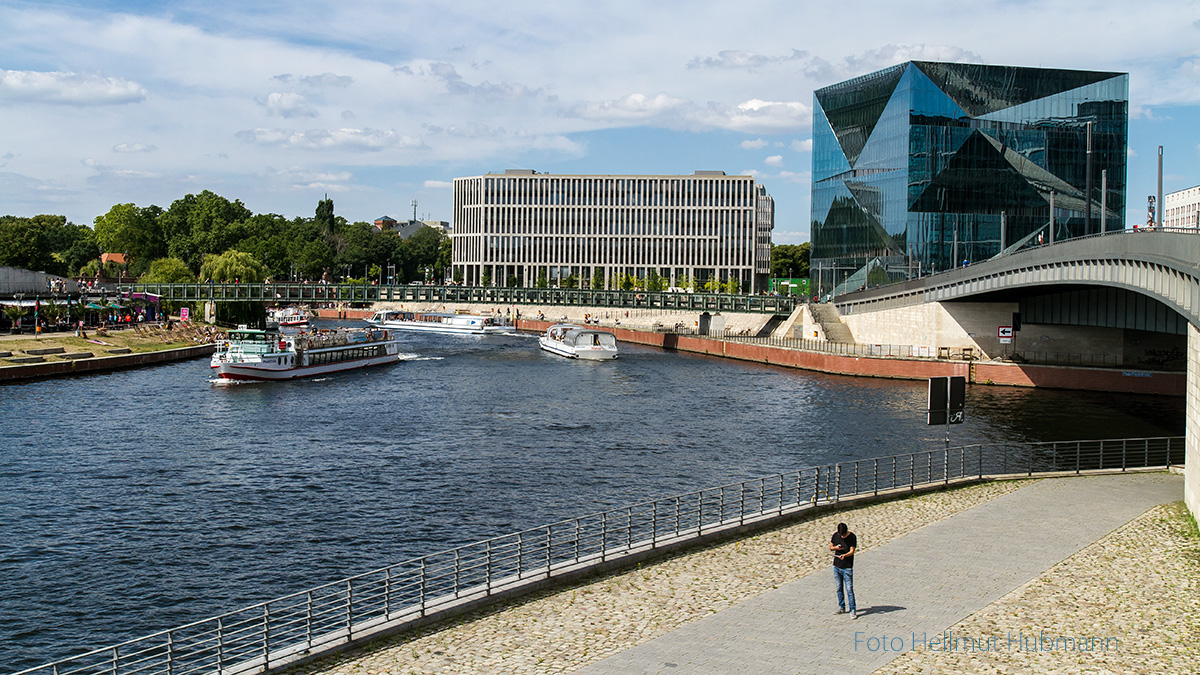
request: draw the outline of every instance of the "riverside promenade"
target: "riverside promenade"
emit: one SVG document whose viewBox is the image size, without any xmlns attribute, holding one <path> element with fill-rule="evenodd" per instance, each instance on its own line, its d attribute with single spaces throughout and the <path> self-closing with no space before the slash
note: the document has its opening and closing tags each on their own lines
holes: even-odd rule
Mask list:
<svg viewBox="0 0 1200 675">
<path fill-rule="evenodd" d="M 856 508 L 687 554 L 571 588 L 544 593 L 514 606 L 486 611 L 303 666 L 300 672 L 345 675 L 389 673 L 666 673 L 1195 672 L 1198 640 L 1194 592 L 1200 585 L 1200 561 L 1193 537 L 1174 535 L 1162 510 L 1182 497 L 1182 477 L 1161 472 L 991 482 Z M 859 618 L 837 614 L 827 543 L 836 522 L 845 520 L 859 537 L 855 582 Z M 1091 650 L 1045 649 L 1045 639 L 1088 640 Z M 1192 550 L 1180 552 L 1177 541 L 1191 542 Z"/>
</svg>

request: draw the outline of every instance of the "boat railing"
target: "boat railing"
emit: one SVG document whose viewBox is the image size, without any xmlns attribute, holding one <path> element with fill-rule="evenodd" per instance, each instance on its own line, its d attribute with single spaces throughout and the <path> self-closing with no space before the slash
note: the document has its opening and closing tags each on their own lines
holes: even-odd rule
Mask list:
<svg viewBox="0 0 1200 675">
<path fill-rule="evenodd" d="M 995 478 L 1124 471 L 1141 468 L 1161 468 L 1184 462 L 1184 437 L 1147 438 L 1030 443 L 987 443 L 821 465 L 605 510 L 437 552 L 209 618 L 22 671 L 15 675 L 182 675 L 189 674 L 254 675 L 286 666 L 381 634 L 412 627 L 545 587 L 549 579 L 571 580 L 596 571 L 626 565 L 687 546 L 731 537 L 853 499 L 893 495 Z"/>
</svg>

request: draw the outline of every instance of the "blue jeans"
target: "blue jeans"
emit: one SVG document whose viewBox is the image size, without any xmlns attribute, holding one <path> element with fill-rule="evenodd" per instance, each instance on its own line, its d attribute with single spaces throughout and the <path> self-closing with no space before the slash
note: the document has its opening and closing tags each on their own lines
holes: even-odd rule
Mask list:
<svg viewBox="0 0 1200 675">
<path fill-rule="evenodd" d="M 839 608 L 843 609 L 847 609 L 846 602 L 847 595 L 849 602 L 848 611 L 855 612 L 856 610 L 855 598 L 853 590 L 853 568 L 842 568 L 834 567 L 836 590 Z"/>
</svg>

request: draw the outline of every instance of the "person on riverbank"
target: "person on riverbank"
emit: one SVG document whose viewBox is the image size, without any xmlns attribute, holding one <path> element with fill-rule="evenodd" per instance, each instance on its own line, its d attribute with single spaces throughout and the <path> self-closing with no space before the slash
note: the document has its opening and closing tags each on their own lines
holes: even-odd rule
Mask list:
<svg viewBox="0 0 1200 675">
<path fill-rule="evenodd" d="M 853 590 L 853 557 L 857 543 L 856 535 L 850 531 L 845 523 L 839 523 L 835 532 L 832 536 L 829 549 L 835 553 L 833 562 L 837 597 L 839 607 L 838 614 L 844 613 L 848 610 L 853 618 L 857 618 L 855 598 Z"/>
</svg>

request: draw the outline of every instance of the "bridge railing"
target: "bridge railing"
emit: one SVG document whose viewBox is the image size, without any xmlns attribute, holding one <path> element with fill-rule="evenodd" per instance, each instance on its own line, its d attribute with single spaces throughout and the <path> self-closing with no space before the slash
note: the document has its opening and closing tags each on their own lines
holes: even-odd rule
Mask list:
<svg viewBox="0 0 1200 675">
<path fill-rule="evenodd" d="M 615 508 L 438 552 L 24 671 L 17 675 L 170 675 L 259 673 L 439 613 L 447 617 L 458 607 L 502 593 L 518 593 L 550 578 L 720 533 L 731 534 L 740 527 L 855 498 L 1001 476 L 1161 467 L 1184 462 L 1183 437 L 1058 442 L 981 444 L 822 465 Z"/>
<path fill-rule="evenodd" d="M 152 293 L 170 301 L 248 301 L 287 304 L 292 303 L 361 303 L 384 302 L 466 303 L 505 305 L 551 305 L 661 309 L 665 311 L 721 311 L 790 314 L 799 300 L 788 296 L 570 289 L 451 286 L 274 283 L 252 284 L 214 282 L 185 284 L 136 284 L 118 287 L 118 292 L 135 292 Z"/>
</svg>

